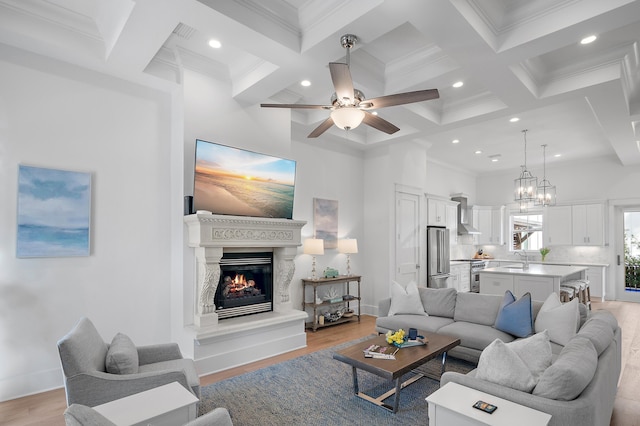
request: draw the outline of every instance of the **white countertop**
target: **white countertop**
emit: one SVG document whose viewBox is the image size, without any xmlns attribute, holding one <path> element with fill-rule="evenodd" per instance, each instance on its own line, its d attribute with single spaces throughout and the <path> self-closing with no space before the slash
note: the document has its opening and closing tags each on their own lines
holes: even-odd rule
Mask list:
<svg viewBox="0 0 640 426">
<path fill-rule="evenodd" d="M 550 265 L 552 264 L 530 264 L 529 268 L 527 269 L 504 266 L 492 268 L 487 268 L 478 272 L 482 273 L 494 273 L 498 274 L 521 275 L 546 276 L 551 277 L 560 277 L 560 278 L 584 271 L 588 268 L 586 266 Z"/>
<path fill-rule="evenodd" d="M 530 264 L 556 265 L 575 266 L 600 267 L 607 267 L 611 266 L 607 263 L 602 263 L 580 262 L 568 262 L 548 260 L 544 262 L 537 260 L 531 260 Z M 502 262 L 519 263 L 523 263 L 523 261 L 519 259 L 510 259 L 496 258 L 494 259 L 482 259 L 484 260 Z"/>
</svg>

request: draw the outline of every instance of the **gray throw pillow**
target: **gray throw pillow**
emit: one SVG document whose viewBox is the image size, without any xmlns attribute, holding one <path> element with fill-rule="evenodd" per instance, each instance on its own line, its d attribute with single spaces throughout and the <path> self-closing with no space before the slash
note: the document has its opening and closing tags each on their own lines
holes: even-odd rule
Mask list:
<svg viewBox="0 0 640 426">
<path fill-rule="evenodd" d="M 557 293 L 551 293 L 545 301 L 538 314 L 534 324 L 536 334 L 548 329 L 550 341 L 560 345 L 565 346 L 576 333 L 580 320 L 578 303 L 578 299 L 574 299 L 567 303 L 562 304 Z"/>
<path fill-rule="evenodd" d="M 416 283 L 412 281 L 405 288 L 396 282 L 394 281 L 391 285 L 391 303 L 388 316 L 403 314 L 427 315 L 422 304 L 422 303 Z"/>
<path fill-rule="evenodd" d="M 97 411 L 90 407 L 78 404 L 72 404 L 64 412 L 65 423 L 68 425 L 79 426 L 87 425 L 100 426 L 117 426 L 106 418 Z"/>
<path fill-rule="evenodd" d="M 555 400 L 570 401 L 578 397 L 589 384 L 593 378 L 597 367 L 598 359 L 596 351 L 590 340 L 584 337 L 574 336 L 565 346 L 554 363 L 544 372 L 533 391 L 534 395 Z"/>
<path fill-rule="evenodd" d="M 138 352 L 136 347 L 130 338 L 124 334 L 120 333 L 115 335 L 107 352 L 105 363 L 107 372 L 114 374 L 132 374 L 138 372 L 139 364 Z"/>
<path fill-rule="evenodd" d="M 418 288 L 424 309 L 429 315 L 450 318 L 454 317 L 456 302 L 457 292 L 455 288 L 432 288 L 420 287 Z"/>
<path fill-rule="evenodd" d="M 533 335 L 527 338 L 517 340 L 507 343 L 507 346 L 515 352 L 523 361 L 530 371 L 536 383 L 537 383 L 544 372 L 552 363 L 552 350 L 547 330 Z"/>
</svg>

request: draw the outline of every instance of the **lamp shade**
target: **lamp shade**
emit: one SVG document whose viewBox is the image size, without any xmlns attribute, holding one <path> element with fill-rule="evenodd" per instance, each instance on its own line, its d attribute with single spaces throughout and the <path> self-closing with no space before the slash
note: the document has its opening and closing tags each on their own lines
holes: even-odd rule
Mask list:
<svg viewBox="0 0 640 426">
<path fill-rule="evenodd" d="M 357 240 L 355 239 L 342 239 L 338 241 L 338 251 L 341 253 L 349 254 L 353 254 L 358 253 Z"/>
<path fill-rule="evenodd" d="M 317 255 L 324 255 L 324 240 L 320 239 L 310 238 L 304 241 L 303 246 L 303 250 L 304 254 Z"/>
<path fill-rule="evenodd" d="M 330 115 L 335 125 L 343 130 L 347 130 L 354 129 L 360 125 L 365 117 L 365 113 L 361 110 L 354 107 L 343 107 L 333 110 Z"/>
</svg>

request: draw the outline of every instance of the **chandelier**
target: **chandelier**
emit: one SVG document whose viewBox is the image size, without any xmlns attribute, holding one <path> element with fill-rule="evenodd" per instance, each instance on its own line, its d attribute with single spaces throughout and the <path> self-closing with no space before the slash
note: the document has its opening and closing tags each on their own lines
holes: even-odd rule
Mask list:
<svg viewBox="0 0 640 426">
<path fill-rule="evenodd" d="M 526 134 L 528 130 L 523 130 L 524 138 L 524 164 L 521 169 L 521 173 L 519 177 L 514 180 L 515 188 L 514 201 L 518 202 L 522 209 L 536 201 L 536 193 L 538 185 L 537 178 L 531 174 L 531 172 L 527 169 L 526 160 Z"/>
<path fill-rule="evenodd" d="M 538 184 L 537 189 L 537 198 L 535 202 L 536 205 L 547 206 L 554 206 L 556 203 L 556 187 L 549 182 L 546 178 L 546 150 L 547 144 L 542 145 L 543 151 L 543 180 Z"/>
</svg>

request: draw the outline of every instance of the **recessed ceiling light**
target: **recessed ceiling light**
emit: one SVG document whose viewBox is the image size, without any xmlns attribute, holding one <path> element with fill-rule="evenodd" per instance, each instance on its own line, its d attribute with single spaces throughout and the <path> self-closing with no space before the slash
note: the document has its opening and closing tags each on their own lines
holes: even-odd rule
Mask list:
<svg viewBox="0 0 640 426">
<path fill-rule="evenodd" d="M 579 42 L 584 45 L 585 44 L 589 44 L 596 40 L 598 38 L 594 35 L 591 35 L 584 38 Z"/>
<path fill-rule="evenodd" d="M 457 139 L 453 139 L 451 143 L 454 144 L 458 144 L 460 141 Z"/>
<path fill-rule="evenodd" d="M 213 39 L 211 39 L 208 44 L 209 44 L 210 47 L 217 49 L 221 47 L 221 42 L 217 40 Z"/>
<path fill-rule="evenodd" d="M 461 81 L 457 81 L 459 82 L 455 82 L 452 86 L 452 87 L 457 88 L 461 87 L 465 84 Z"/>
<path fill-rule="evenodd" d="M 372 115 L 376 115 L 377 117 L 378 113 L 377 111 L 373 111 L 372 114 Z"/>
<path fill-rule="evenodd" d="M 307 87 L 311 85 L 311 82 L 308 80 L 302 80 L 300 83 L 302 86 Z"/>
<path fill-rule="evenodd" d="M 517 117 L 512 117 L 509 121 L 512 123 L 518 122 L 520 119 Z"/>
<path fill-rule="evenodd" d="M 497 162 L 500 160 L 497 158 L 492 158 L 491 161 L 493 162 Z"/>
<path fill-rule="evenodd" d="M 553 156 L 557 158 L 562 156 L 562 154 L 558 153 L 559 154 L 556 154 Z"/>
<path fill-rule="evenodd" d="M 482 151 L 480 150 L 476 150 L 475 153 L 477 155 L 482 154 Z"/>
</svg>

